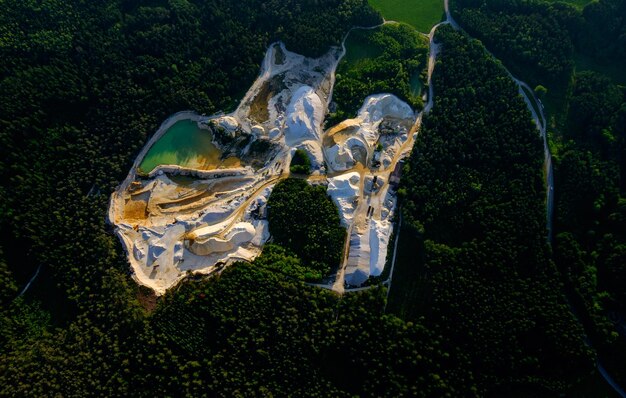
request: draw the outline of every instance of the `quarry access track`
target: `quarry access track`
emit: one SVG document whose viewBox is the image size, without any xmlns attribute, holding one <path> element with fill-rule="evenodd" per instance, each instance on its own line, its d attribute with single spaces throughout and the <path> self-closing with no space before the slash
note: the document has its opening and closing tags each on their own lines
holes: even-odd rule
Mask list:
<svg viewBox="0 0 626 398">
<path fill-rule="evenodd" d="M 443 22 L 434 26 L 428 34 L 429 42 L 429 53 L 427 69 L 427 82 L 429 89 L 427 105 L 417 115 L 415 121 L 408 133 L 407 139 L 395 154 L 389 166 L 383 170 L 369 172 L 373 176 L 386 176 L 384 185 L 378 190 L 378 197 L 389 188 L 389 177 L 399 161 L 410 154 L 422 122 L 423 115 L 429 113 L 432 108 L 434 93 L 432 83 L 432 77 L 438 52 L 438 47 L 434 42 L 434 37 L 437 27 L 448 22 Z M 360 176 L 358 204 L 353 217 L 353 221 L 348 228 L 342 261 L 336 274 L 334 281 L 326 284 L 317 284 L 313 283 L 309 285 L 330 289 L 341 295 L 348 292 L 356 292 L 370 289 L 378 285 L 375 285 L 345 289 L 345 273 L 349 256 L 351 235 L 358 219 L 367 219 L 365 214 L 368 209 L 364 185 L 366 167 L 358 169 L 354 168 L 333 174 L 337 176 L 358 171 Z M 391 287 L 395 265 L 399 230 L 394 243 L 394 251 L 391 263 L 389 277 L 381 283 L 386 285 L 389 291 Z M 344 38 L 342 44 L 343 51 L 338 63 L 345 54 L 345 42 L 349 33 Z M 390 20 L 383 23 L 396 23 Z M 376 214 L 380 220 L 380 211 Z M 382 26 L 379 25 L 370 29 Z"/>
</svg>

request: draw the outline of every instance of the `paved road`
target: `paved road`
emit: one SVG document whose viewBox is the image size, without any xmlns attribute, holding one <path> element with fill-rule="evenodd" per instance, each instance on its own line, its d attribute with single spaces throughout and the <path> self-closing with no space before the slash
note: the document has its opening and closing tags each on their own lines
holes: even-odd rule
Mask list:
<svg viewBox="0 0 626 398">
<path fill-rule="evenodd" d="M 544 148 L 544 161 L 546 176 L 546 218 L 547 236 L 548 242 L 552 242 L 552 225 L 553 215 L 554 185 L 552 159 L 547 142 L 546 130 L 547 126 L 542 104 L 536 98 L 532 89 L 524 82 L 516 78 L 505 68 L 510 77 L 513 79 L 518 86 L 520 93 L 526 102 L 543 140 Z M 626 398 L 626 393 L 607 372 L 602 363 L 598 359 L 597 369 L 607 382 L 621 397 Z M 451 16 L 449 9 L 449 0 L 444 0 L 444 4 L 447 22 L 457 30 L 461 29 Z M 523 88 L 525 88 L 533 97 L 538 109 L 539 115 L 536 112 Z M 587 340 L 586 343 L 592 348 L 591 342 Z M 576 314 L 573 312 L 576 319 L 580 322 Z M 492 58 L 497 59 L 491 52 Z"/>
<path fill-rule="evenodd" d="M 614 380 L 607 372 L 600 362 L 598 362 L 597 368 L 600 373 L 607 382 L 614 390 L 615 392 L 623 398 L 626 398 L 626 393 Z"/>
<path fill-rule="evenodd" d="M 34 280 L 36 279 L 40 272 L 42 265 L 40 264 L 36 270 L 36 271 L 29 281 L 25 286 L 21 292 L 19 293 L 18 297 L 23 295 L 28 289 L 31 285 Z"/>
<path fill-rule="evenodd" d="M 554 185 L 552 159 L 551 154 L 549 150 L 546 131 L 547 125 L 542 105 L 540 101 L 535 97 L 534 92 L 526 83 L 514 77 L 507 68 L 504 68 L 507 73 L 510 77 L 518 86 L 519 93 L 523 98 L 526 103 L 543 141 L 544 151 L 544 164 L 546 179 L 546 217 L 547 239 L 551 244 L 552 238 L 553 209 L 554 203 Z M 446 18 L 446 22 L 456 30 L 463 30 L 453 18 L 449 9 L 449 0 L 444 0 L 444 5 Z M 529 92 L 537 106 L 538 115 L 535 110 L 524 88 Z M 485 50 L 495 59 L 499 59 L 487 49 Z"/>
</svg>

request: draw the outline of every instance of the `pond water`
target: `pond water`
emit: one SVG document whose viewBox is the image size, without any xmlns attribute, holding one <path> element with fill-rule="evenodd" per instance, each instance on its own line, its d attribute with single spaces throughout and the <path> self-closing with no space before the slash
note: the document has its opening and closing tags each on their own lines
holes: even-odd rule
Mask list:
<svg viewBox="0 0 626 398">
<path fill-rule="evenodd" d="M 149 173 L 156 167 L 160 165 L 176 165 L 188 168 L 204 170 L 210 170 L 222 167 L 236 167 L 240 164 L 239 159 L 231 157 L 224 160 L 221 159 L 221 151 L 212 142 L 212 133 L 208 130 L 199 128 L 196 122 L 192 120 L 181 120 L 172 125 L 160 139 L 151 147 L 139 166 L 139 173 Z"/>
<path fill-rule="evenodd" d="M 410 78 L 410 80 L 411 94 L 417 97 L 421 96 L 422 87 L 422 83 L 420 77 L 420 73 L 421 72 L 417 71 Z"/>
</svg>

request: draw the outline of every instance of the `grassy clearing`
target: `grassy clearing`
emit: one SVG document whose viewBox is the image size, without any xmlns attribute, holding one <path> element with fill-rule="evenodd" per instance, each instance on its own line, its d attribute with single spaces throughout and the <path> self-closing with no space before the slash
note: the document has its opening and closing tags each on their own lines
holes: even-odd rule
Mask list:
<svg viewBox="0 0 626 398">
<path fill-rule="evenodd" d="M 408 23 L 421 32 L 428 33 L 434 25 L 444 19 L 444 7 L 443 0 L 369 0 L 369 4 L 375 9 L 379 11 L 386 20 L 390 20 Z"/>
<path fill-rule="evenodd" d="M 420 96 L 422 91 L 423 85 L 421 79 L 421 74 L 419 73 L 415 73 L 410 77 L 411 94 L 415 96 Z"/>
<path fill-rule="evenodd" d="M 383 54 L 383 49 L 379 46 L 370 40 L 370 35 L 376 30 L 364 29 L 354 29 L 348 36 L 345 42 L 346 49 L 346 53 L 342 61 L 346 63 L 348 67 L 354 67 L 362 60 L 370 58 L 375 58 Z"/>
<path fill-rule="evenodd" d="M 429 288 L 423 275 L 424 257 L 424 252 L 423 241 L 416 236 L 414 232 L 404 227 L 399 237 L 398 248 L 396 260 L 387 310 L 403 319 L 415 319 L 419 314 L 423 314 L 427 306 L 429 294 Z"/>
<path fill-rule="evenodd" d="M 615 83 L 624 85 L 626 82 L 626 73 L 624 73 L 623 67 L 618 63 L 608 64 L 600 63 L 594 58 L 578 53 L 576 53 L 574 58 L 576 70 L 578 72 L 589 70 L 603 74 L 612 79 Z"/>
<path fill-rule="evenodd" d="M 358 29 L 351 32 L 346 42 L 346 55 L 338 65 L 333 100 L 338 107 L 327 117 L 327 125 L 334 125 L 347 118 L 354 117 L 368 95 L 379 93 L 392 93 L 417 110 L 423 109 L 423 101 L 419 95 L 423 83 L 419 80 L 425 76 L 424 70 L 427 65 L 428 39 L 406 23 L 384 25 L 375 29 Z"/>
</svg>

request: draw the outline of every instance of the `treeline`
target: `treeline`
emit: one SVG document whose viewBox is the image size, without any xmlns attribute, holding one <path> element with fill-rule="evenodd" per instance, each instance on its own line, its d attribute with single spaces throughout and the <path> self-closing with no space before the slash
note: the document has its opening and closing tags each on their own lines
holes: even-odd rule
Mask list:
<svg viewBox="0 0 626 398">
<path fill-rule="evenodd" d="M 563 2 L 550 2 L 539 0 L 500 1 L 478 0 L 453 0 L 451 4 L 451 10 L 455 18 L 468 33 L 484 42 L 487 48 L 506 64 L 514 74 L 534 86 L 540 84 L 564 94 L 567 90 L 573 70 L 575 52 L 592 58 L 598 64 L 615 64 L 626 67 L 626 0 L 603 0 L 590 2 L 581 11 Z"/>
<path fill-rule="evenodd" d="M 152 353 L 135 349 L 147 319 L 136 299 L 139 290 L 128 276 L 128 263 L 117 238 L 105 222 L 110 193 L 127 174 L 135 155 L 167 116 L 184 108 L 207 114 L 232 108 L 254 80 L 267 45 L 275 40 L 285 40 L 289 49 L 317 56 L 336 44 L 354 24 L 377 24 L 380 20 L 364 0 L 210 1 L 125 0 L 92 2 L 55 0 L 43 2 L 3 0 L 0 25 L 0 234 L 8 267 L 0 266 L 2 306 L 0 313 L 0 396 L 115 396 L 135 394 L 127 388 L 133 369 L 129 364 L 132 358 L 150 358 Z M 43 272 L 32 287 L 23 298 L 15 299 L 18 283 L 24 285 L 41 263 Z"/>
<path fill-rule="evenodd" d="M 333 98 L 336 109 L 328 117 L 329 125 L 338 123 L 345 119 L 354 117 L 368 95 L 381 93 L 393 93 L 417 110 L 421 110 L 423 102 L 419 94 L 414 92 L 411 85 L 425 81 L 424 71 L 427 64 L 428 40 L 412 27 L 405 24 L 386 24 L 374 30 L 355 30 L 350 33 L 347 42 L 347 52 L 337 69 Z"/>
<path fill-rule="evenodd" d="M 556 235 L 554 246 L 555 259 L 589 336 L 601 355 L 605 365 L 622 386 L 626 381 L 626 371 L 621 360 L 626 354 L 626 337 L 618 329 L 626 320 L 626 207 L 626 102 L 623 88 L 616 86 L 605 76 L 587 72 L 575 75 L 567 122 L 567 130 L 555 145 L 555 229 Z"/>
<path fill-rule="evenodd" d="M 358 396 L 453 396 L 463 391 L 454 388 L 455 378 L 448 374 L 447 365 L 455 359 L 428 330 L 417 324 L 406 323 L 395 317 L 383 314 L 384 290 L 378 289 L 346 296 L 341 300 L 332 292 L 287 280 L 279 274 L 246 264 L 237 264 L 227 269 L 220 277 L 203 282 L 185 284 L 167 295 L 150 319 L 137 343 L 140 355 L 134 356 L 128 366 L 134 370 L 128 375 L 131 391 L 137 396 L 254 396 L 258 395 L 339 397 Z"/>
<path fill-rule="evenodd" d="M 553 88 L 557 85 L 566 86 L 574 64 L 573 60 L 574 46 L 570 30 L 580 29 L 582 19 L 576 9 L 566 4 L 557 2 L 540 2 L 533 0 L 511 1 L 500 2 L 484 0 L 454 0 L 451 4 L 451 10 L 458 23 L 472 36 L 481 40 L 490 51 L 503 60 L 513 73 L 533 86 L 540 84 Z"/>
<path fill-rule="evenodd" d="M 290 172 L 294 174 L 298 174 L 309 175 L 311 172 L 311 161 L 308 154 L 305 150 L 301 149 L 297 149 L 294 154 L 291 161 L 290 166 Z"/>
<path fill-rule="evenodd" d="M 576 38 L 577 47 L 581 52 L 597 59 L 601 62 L 613 63 L 617 63 L 622 66 L 626 66 L 626 1 L 622 0 L 600 0 L 598 1 L 592 1 L 584 7 L 582 13 L 585 23 L 584 29 Z"/>
<path fill-rule="evenodd" d="M 622 76 L 605 76 L 598 73 L 576 71 L 571 67 L 577 57 L 590 57 L 599 71 L 608 66 L 620 71 L 626 69 L 626 0 L 603 0 L 591 2 L 580 11 L 564 4 L 525 0 L 512 2 L 457 0 L 453 4 L 454 14 L 462 26 L 485 43 L 518 76 L 534 84 L 542 83 L 548 86 L 548 97 L 545 102 L 552 142 L 551 147 L 554 157 L 555 221 L 554 258 L 566 287 L 570 302 L 584 325 L 591 342 L 598 351 L 604 365 L 623 387 L 626 382 L 626 371 L 618 358 L 626 357 L 626 339 L 623 329 L 626 317 L 624 286 L 626 279 L 625 235 L 626 149 L 626 111 L 624 88 L 613 83 L 609 77 L 620 80 Z M 545 59 L 551 59 L 556 65 L 564 58 L 562 71 L 555 67 L 553 75 L 546 68 L 550 63 Z M 494 29 L 504 28 L 510 34 L 494 35 Z M 510 24 L 513 20 L 523 21 L 518 24 Z"/>
<path fill-rule="evenodd" d="M 340 219 L 338 210 L 327 194 L 325 186 L 310 186 L 306 180 L 291 178 L 279 183 L 275 186 L 267 202 L 268 212 L 269 230 L 274 242 L 292 252 L 302 260 L 305 274 L 298 272 L 297 264 L 286 262 L 285 270 L 292 269 L 297 272 L 285 272 L 290 276 L 311 281 L 318 281 L 330 274 L 331 270 L 336 270 L 341 262 L 346 234 L 345 228 L 340 225 Z M 278 264 L 273 260 L 273 268 L 279 268 Z M 267 262 L 266 258 L 267 254 L 263 254 L 262 261 Z M 270 252 L 274 255 L 275 249 Z"/>
<path fill-rule="evenodd" d="M 442 46 L 433 77 L 435 90 L 434 107 L 425 119 L 418 139 L 403 174 L 400 191 L 403 221 L 400 244 L 400 253 L 392 283 L 389 310 L 408 320 L 420 320 L 448 346 L 463 353 L 464 366 L 471 370 L 471 380 L 468 384 L 479 396 L 505 396 L 514 392 L 532 395 L 555 395 L 592 370 L 594 357 L 583 341 L 583 332 L 566 305 L 562 287 L 546 241 L 543 154 L 541 140 L 524 102 L 503 68 L 491 58 L 479 42 L 453 30 L 448 25 L 437 29 L 436 41 Z"/>
<path fill-rule="evenodd" d="M 253 265 L 241 263 L 231 266 L 220 275 L 203 281 L 182 283 L 163 297 L 154 311 L 147 316 L 128 300 L 129 286 L 124 278 L 106 278 L 108 289 L 107 306 L 96 313 L 82 314 L 69 327 L 51 331 L 45 312 L 19 298 L 8 307 L 1 307 L 0 395 L 34 397 L 54 395 L 71 397 L 98 396 L 218 396 L 222 397 L 259 395 L 339 397 L 456 396 L 465 392 L 462 382 L 469 378 L 465 370 L 452 371 L 461 353 L 452 351 L 430 331 L 418 323 L 405 322 L 392 315 L 383 314 L 385 290 L 377 288 L 341 299 L 330 291 L 305 285 L 287 278 L 257 261 Z"/>
</svg>

